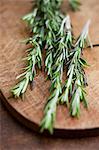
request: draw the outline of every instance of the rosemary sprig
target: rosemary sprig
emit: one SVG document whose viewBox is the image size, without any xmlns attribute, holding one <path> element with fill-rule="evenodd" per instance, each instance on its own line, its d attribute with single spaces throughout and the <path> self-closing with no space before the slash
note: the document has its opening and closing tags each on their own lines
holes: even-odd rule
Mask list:
<svg viewBox="0 0 99 150">
<path fill-rule="evenodd" d="M 49 96 L 48 101 L 45 107 L 44 113 L 44 117 L 41 123 L 41 132 L 45 129 L 49 130 L 50 133 L 53 133 L 53 126 L 55 119 L 56 113 L 56 109 L 57 105 L 59 102 L 59 96 L 62 92 L 62 84 L 63 68 L 64 62 L 66 61 L 68 54 L 67 50 L 68 51 L 71 45 L 72 41 L 71 27 L 70 20 L 69 16 L 65 17 L 67 18 L 64 18 L 59 32 L 58 35 L 59 38 L 55 47 L 54 54 L 53 58 L 54 58 L 52 69 L 51 87 L 50 90 L 50 98 Z"/>
<path fill-rule="evenodd" d="M 52 72 L 51 70 L 53 62 L 54 45 L 55 42 L 57 38 L 56 34 L 57 36 L 60 27 L 63 16 L 63 14 L 62 16 L 59 12 L 55 11 L 54 11 L 52 16 L 49 15 L 47 17 L 46 15 L 47 19 L 47 21 L 45 25 L 47 30 L 47 33 L 45 39 L 46 37 L 45 41 L 46 41 L 45 47 L 46 51 L 46 55 L 45 66 L 47 74 L 49 77 L 52 77 Z M 49 19 L 49 17 L 48 17 L 49 16 L 51 17 Z"/>
<path fill-rule="evenodd" d="M 27 40 L 26 39 L 26 44 L 30 44 L 31 46 L 31 47 L 28 51 L 28 56 L 26 59 L 28 63 L 28 65 L 25 69 L 27 70 L 25 72 L 18 76 L 18 80 L 19 78 L 20 80 L 17 85 L 13 88 L 12 87 L 11 93 L 12 91 L 13 96 L 18 97 L 25 93 L 26 90 L 29 83 L 33 82 L 34 78 L 36 74 L 36 66 L 38 66 L 38 68 L 41 68 L 42 56 L 42 51 L 44 48 L 44 44 L 50 52 L 50 46 L 52 45 L 53 39 L 54 37 L 55 39 L 55 33 L 53 32 L 58 30 L 59 22 L 61 22 L 61 18 L 62 16 L 60 12 L 58 10 L 61 3 L 61 0 L 56 0 L 52 2 L 51 0 L 46 1 L 44 0 L 38 0 L 36 4 L 35 5 L 36 7 L 33 12 L 23 17 L 23 20 L 25 20 L 30 28 L 31 33 L 32 31 L 33 36 Z"/>
<path fill-rule="evenodd" d="M 69 55 L 69 61 L 67 63 L 68 67 L 67 78 L 63 91 L 63 92 L 60 98 L 62 103 L 64 103 L 65 102 L 68 106 L 69 100 L 69 94 L 71 97 L 70 111 L 72 116 L 79 116 L 80 108 L 80 100 L 81 102 L 82 100 L 87 108 L 87 102 L 85 97 L 86 93 L 84 89 L 84 88 L 87 84 L 86 78 L 84 70 L 84 67 L 88 66 L 86 62 L 82 57 L 82 52 L 85 47 L 87 36 L 88 38 L 88 33 L 90 21 L 88 21 L 83 30 L 75 45 L 74 49 L 72 50 L 71 51 Z"/>
<path fill-rule="evenodd" d="M 33 83 L 33 81 L 36 74 L 36 66 L 38 66 L 38 68 L 41 68 L 42 55 L 41 54 L 41 46 L 42 46 L 40 38 L 42 37 L 39 36 L 33 36 L 33 38 L 28 38 L 30 39 L 25 40 L 26 44 L 30 44 L 31 46 L 31 48 L 27 49 L 28 53 L 28 56 L 24 59 L 27 60 L 27 67 L 24 68 L 25 72 L 21 74 L 17 77 L 17 79 L 21 79 L 17 85 L 11 90 L 12 94 L 16 97 L 22 96 L 23 92 L 24 94 L 26 90 L 29 83 L 29 81 L 32 85 Z"/>
</svg>

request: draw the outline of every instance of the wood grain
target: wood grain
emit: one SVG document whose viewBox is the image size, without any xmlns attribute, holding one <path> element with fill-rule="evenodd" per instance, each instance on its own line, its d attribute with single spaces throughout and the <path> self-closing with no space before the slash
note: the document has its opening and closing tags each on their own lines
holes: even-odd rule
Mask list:
<svg viewBox="0 0 99 150">
<path fill-rule="evenodd" d="M 48 137 L 37 134 L 26 128 L 17 121 L 15 120 L 17 119 L 13 118 L 12 117 L 8 112 L 3 105 L 2 106 L 0 101 L 0 130 L 1 128 L 0 137 L 0 146 L 1 150 L 37 150 L 98 150 L 99 148 L 99 136 L 97 137 L 93 137 L 78 139 L 65 139 Z"/>
<path fill-rule="evenodd" d="M 15 86 L 15 79 L 17 75 L 21 72 L 20 68 L 21 68 L 25 65 L 22 59 L 25 55 L 24 52 L 27 47 L 19 42 L 25 37 L 29 37 L 28 32 L 20 19 L 22 16 L 31 10 L 31 2 L 20 0 L 22 1 L 15 0 L 13 1 L 9 0 L 7 4 L 5 0 L 0 0 L 0 20 L 1 24 L 0 41 L 1 41 L 0 48 L 0 87 L 2 91 L 3 95 L 1 94 L 2 99 L 11 112 L 21 121 L 26 125 L 32 128 L 36 127 L 35 130 L 39 130 L 38 126 L 43 116 L 43 109 L 49 94 L 49 90 L 50 82 L 45 82 L 45 77 L 44 73 L 40 72 L 39 71 L 35 79 L 35 84 L 33 92 L 28 88 L 27 92 L 26 92 L 24 101 L 11 99 L 9 100 L 10 93 L 9 91 L 14 84 Z M 89 135 L 91 129 L 95 129 L 99 135 L 99 48 L 97 47 L 92 50 L 88 49 L 84 51 L 84 55 L 88 61 L 91 66 L 86 71 L 88 78 L 89 87 L 87 88 L 88 94 L 87 98 L 89 103 L 89 110 L 84 109 L 81 104 L 81 115 L 79 119 L 75 119 L 70 117 L 67 109 L 63 106 L 58 106 L 55 127 L 57 133 L 60 134 L 60 131 L 66 131 L 67 136 L 70 132 L 70 136 L 73 136 L 73 132 L 79 136 L 80 130 L 84 136 L 84 131 L 88 130 Z M 86 0 L 81 7 L 81 11 L 74 13 L 70 11 L 65 0 L 63 5 L 62 10 L 66 11 L 66 7 L 72 19 L 75 33 L 77 36 L 88 18 L 92 18 L 92 24 L 90 30 L 91 39 L 94 44 L 99 43 L 99 20 L 98 16 L 99 8 L 99 0 Z"/>
</svg>

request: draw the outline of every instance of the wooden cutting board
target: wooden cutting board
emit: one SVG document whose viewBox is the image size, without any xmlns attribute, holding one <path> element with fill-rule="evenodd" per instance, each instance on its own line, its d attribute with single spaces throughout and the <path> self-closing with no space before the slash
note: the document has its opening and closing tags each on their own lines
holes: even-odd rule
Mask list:
<svg viewBox="0 0 99 150">
<path fill-rule="evenodd" d="M 21 59 L 26 56 L 25 52 L 26 46 L 20 43 L 21 40 L 29 36 L 27 29 L 23 23 L 20 19 L 23 15 L 31 11 L 31 3 L 26 0 L 1 0 L 0 3 L 0 90 L 1 88 L 0 96 L 2 100 L 10 112 L 14 116 L 22 123 L 28 127 L 34 130 L 39 132 L 39 125 L 41 120 L 43 116 L 43 109 L 49 94 L 49 90 L 50 82 L 45 82 L 45 76 L 43 72 L 38 72 L 38 73 L 35 79 L 35 83 L 34 90 L 31 92 L 29 87 L 25 95 L 25 99 L 23 102 L 22 100 L 8 99 L 10 95 L 10 91 L 11 87 L 15 85 L 16 82 L 15 77 L 21 73 L 21 68 L 26 65 Z M 84 109 L 81 104 L 81 114 L 79 119 L 70 117 L 67 108 L 63 106 L 58 106 L 56 120 L 54 128 L 55 128 L 54 133 L 55 136 L 66 137 L 78 137 L 95 135 L 99 135 L 99 47 L 84 50 L 84 55 L 87 60 L 91 66 L 85 70 L 88 78 L 89 85 L 87 89 L 88 94 L 87 98 L 88 100 L 89 106 L 88 110 Z M 82 28 L 86 21 L 90 18 L 92 22 L 90 29 L 90 36 L 93 44 L 99 43 L 99 0 L 89 0 L 82 2 L 83 4 L 81 7 L 81 11 L 74 13 L 70 10 L 68 5 L 65 0 L 62 7 L 62 11 L 69 13 L 71 17 L 75 35 L 78 36 Z M 43 133 L 46 134 L 48 133 Z"/>
</svg>

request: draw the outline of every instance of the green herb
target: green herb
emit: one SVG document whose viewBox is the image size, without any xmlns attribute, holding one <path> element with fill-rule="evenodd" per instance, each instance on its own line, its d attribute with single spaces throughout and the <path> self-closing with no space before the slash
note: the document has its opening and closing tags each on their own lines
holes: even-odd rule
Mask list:
<svg viewBox="0 0 99 150">
<path fill-rule="evenodd" d="M 59 102 L 59 96 L 62 92 L 62 80 L 63 72 L 63 68 L 65 61 L 67 61 L 68 52 L 71 46 L 72 40 L 71 28 L 70 19 L 68 15 L 67 17 L 63 19 L 63 21 L 61 25 L 61 27 L 57 36 L 58 36 L 58 40 L 56 41 L 54 53 L 53 59 L 53 64 L 51 69 L 52 73 L 51 83 L 50 94 L 50 98 L 49 96 L 48 101 L 45 107 L 44 113 L 44 117 L 41 123 L 41 132 L 45 129 L 49 130 L 49 131 L 52 135 L 53 131 L 53 126 L 55 119 L 56 113 L 56 109 L 57 105 Z"/>
<path fill-rule="evenodd" d="M 54 44 L 57 39 L 57 36 L 56 36 L 58 33 L 62 20 L 64 16 L 59 12 L 54 10 L 51 15 L 47 13 L 45 16 L 46 16 L 46 20 L 48 20 L 44 22 L 46 22 L 45 27 L 47 29 L 45 39 L 46 42 L 45 43 L 46 54 L 45 67 L 47 74 L 49 77 L 52 77 L 52 72 L 51 70 L 53 62 L 54 45 Z"/>
<path fill-rule="evenodd" d="M 55 1 L 49 0 L 48 1 L 42 0 L 37 0 L 39 1 L 35 2 L 35 9 L 30 13 L 24 16 L 22 19 L 27 22 L 28 25 L 33 36 L 29 38 L 26 40 L 26 44 L 28 44 L 32 47 L 28 50 L 28 55 L 26 59 L 27 61 L 27 67 L 25 68 L 25 72 L 24 72 L 16 78 L 20 80 L 19 81 L 17 84 L 11 91 L 13 95 L 13 96 L 18 97 L 25 93 L 29 83 L 33 83 L 34 78 L 36 75 L 36 67 L 41 68 L 42 64 L 42 50 L 45 49 L 46 49 L 46 58 L 45 65 L 48 76 L 52 77 L 51 67 L 53 63 L 53 57 L 54 41 L 58 39 L 55 38 L 57 38 L 56 36 L 59 30 L 60 25 L 64 17 L 60 12 L 60 8 L 62 1 L 63 0 L 53 0 Z"/>
<path fill-rule="evenodd" d="M 59 12 L 59 8 L 61 3 L 61 0 L 56 0 L 52 2 L 51 0 L 46 1 L 44 0 L 38 0 L 36 4 L 35 5 L 36 8 L 33 11 L 33 12 L 23 17 L 23 20 L 27 22 L 28 25 L 33 36 L 25 40 L 26 44 L 28 44 L 32 47 L 27 50 L 28 51 L 28 55 L 26 59 L 24 60 L 27 60 L 27 67 L 25 68 L 25 72 L 18 76 L 17 79 L 19 79 L 19 81 L 18 83 L 11 91 L 14 97 L 18 97 L 23 95 L 25 92 L 27 88 L 29 83 L 33 83 L 34 78 L 36 75 L 36 67 L 41 68 L 42 66 L 42 52 L 45 48 L 46 47 L 48 52 L 47 52 L 46 68 L 47 69 L 51 66 L 49 61 L 53 61 L 51 59 L 52 52 L 50 50 L 56 37 L 55 35 L 59 29 L 59 26 L 61 22 L 63 15 Z M 50 72 L 48 69 L 48 74 L 50 74 Z M 48 51 L 50 54 L 50 58 L 49 56 Z M 48 59 L 48 64 L 47 62 Z"/>
<path fill-rule="evenodd" d="M 70 111 L 72 116 L 79 116 L 80 110 L 80 101 L 83 101 L 85 106 L 87 107 L 87 102 L 85 97 L 86 93 L 84 89 L 84 88 L 87 84 L 86 78 L 84 70 L 84 67 L 88 66 L 86 62 L 82 57 L 82 52 L 85 47 L 86 43 L 86 40 L 88 36 L 88 31 L 90 22 L 88 21 L 83 30 L 75 45 L 75 47 L 70 51 L 69 56 L 69 61 L 67 63 L 68 72 L 67 73 L 67 79 L 65 85 L 63 89 L 63 92 L 60 98 L 60 100 L 62 103 L 66 103 L 68 106 L 69 101 L 69 97 L 71 99 L 70 106 Z"/>
<path fill-rule="evenodd" d="M 87 85 L 86 75 L 85 74 L 84 67 L 88 66 L 87 62 L 82 56 L 83 50 L 86 46 L 87 42 L 87 37 L 90 43 L 88 36 L 88 32 L 90 21 L 88 21 L 83 30 L 81 34 L 74 44 L 74 37 L 72 33 L 71 21 L 69 16 L 65 17 L 60 11 L 62 0 L 37 0 L 35 3 L 35 9 L 30 13 L 23 17 L 23 20 L 26 21 L 30 30 L 30 37 L 24 41 L 29 47 L 26 51 L 27 53 L 27 57 L 23 59 L 27 61 L 27 66 L 23 69 L 23 73 L 18 76 L 19 81 L 16 85 L 11 91 L 15 98 L 22 96 L 25 92 L 30 82 L 31 86 L 37 73 L 37 69 L 42 69 L 42 56 L 44 52 L 46 52 L 45 65 L 45 70 L 51 82 L 50 95 L 44 109 L 44 116 L 41 122 L 41 133 L 46 129 L 52 134 L 53 132 L 53 128 L 56 116 L 57 104 L 65 104 L 69 107 L 71 116 L 79 116 L 80 112 L 80 102 L 82 101 L 85 107 L 87 107 L 86 93 L 85 88 Z M 77 10 L 80 4 L 79 0 L 69 0 L 70 5 L 73 10 Z M 67 71 L 67 78 L 64 87 L 62 82 L 63 76 L 63 72 L 65 68 Z"/>
<path fill-rule="evenodd" d="M 27 62 L 27 67 L 24 68 L 25 72 L 21 74 L 16 78 L 18 79 L 22 78 L 21 79 L 17 85 L 11 90 L 12 94 L 16 97 L 22 96 L 22 95 L 26 90 L 29 83 L 29 81 L 32 85 L 33 83 L 33 81 L 36 74 L 36 66 L 38 66 L 38 68 L 41 68 L 41 63 L 42 59 L 41 50 L 42 44 L 41 37 L 39 36 L 33 36 L 33 38 L 28 38 L 30 39 L 25 40 L 26 43 L 31 45 L 31 48 L 27 49 L 28 55 L 25 59 L 26 61 L 27 59 L 28 64 Z"/>
</svg>

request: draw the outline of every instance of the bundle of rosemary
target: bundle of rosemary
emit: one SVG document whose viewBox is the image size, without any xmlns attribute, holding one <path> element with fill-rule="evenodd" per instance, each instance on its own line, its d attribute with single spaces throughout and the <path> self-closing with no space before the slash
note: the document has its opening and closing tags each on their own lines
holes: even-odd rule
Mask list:
<svg viewBox="0 0 99 150">
<path fill-rule="evenodd" d="M 89 27 L 90 21 L 88 21 L 83 30 L 81 34 L 75 44 L 74 43 L 72 38 L 73 36 L 71 30 L 70 22 L 70 18 L 67 16 L 63 21 L 61 28 L 62 29 L 64 21 L 66 21 L 65 27 L 65 31 L 61 30 L 64 32 L 64 35 L 60 36 L 60 40 L 58 44 L 56 45 L 55 49 L 56 49 L 54 56 L 55 56 L 53 65 L 52 66 L 52 73 L 53 75 L 51 81 L 50 96 L 46 105 L 44 112 L 44 117 L 41 123 L 41 132 L 45 129 L 49 130 L 50 133 L 53 133 L 53 126 L 55 119 L 56 112 L 56 108 L 58 104 L 63 104 L 65 103 L 70 109 L 70 114 L 73 116 L 77 116 L 78 118 L 80 111 L 80 101 L 84 101 L 84 105 L 87 109 L 87 102 L 85 97 L 86 93 L 84 89 L 84 88 L 87 84 L 86 77 L 84 70 L 84 67 L 88 66 L 87 62 L 82 58 L 82 52 L 88 42 L 87 41 Z M 62 86 L 62 80 L 63 72 L 63 68 L 66 68 L 67 72 L 67 78 L 63 87 Z M 63 41 L 61 40 L 64 39 Z"/>
<path fill-rule="evenodd" d="M 37 67 L 40 68 L 42 67 L 42 52 L 45 48 L 47 52 L 46 65 L 46 69 L 48 72 L 48 76 L 50 73 L 50 69 L 52 61 L 52 57 L 53 41 L 56 40 L 56 35 L 59 29 L 63 16 L 60 12 L 59 9 L 61 2 L 61 0 L 53 0 L 55 1 L 47 0 L 49 1 L 42 0 L 38 0 L 35 7 L 36 7 L 33 11 L 33 12 L 23 17 L 23 20 L 25 20 L 30 28 L 30 32 L 31 31 L 33 36 L 29 38 L 24 41 L 25 43 L 30 45 L 30 47 L 28 50 L 27 48 L 28 56 L 24 59 L 27 60 L 27 66 L 28 67 L 24 68 L 25 72 L 18 76 L 17 79 L 20 79 L 19 83 L 11 90 L 14 96 L 17 97 L 21 96 L 26 90 L 29 83 L 33 84 L 33 81 L 36 74 L 36 69 Z"/>
<path fill-rule="evenodd" d="M 57 105 L 65 103 L 70 108 L 70 112 L 72 116 L 78 116 L 80 111 L 80 101 L 84 101 L 85 107 L 87 104 L 85 96 L 86 92 L 85 92 L 84 88 L 87 84 L 84 68 L 87 64 L 85 60 L 82 57 L 82 52 L 86 45 L 86 40 L 88 35 L 89 23 L 87 23 L 77 41 L 75 41 L 72 32 L 71 21 L 69 16 L 64 16 L 60 11 L 60 7 L 63 0 L 38 0 L 35 4 L 35 9 L 29 14 L 23 17 L 23 18 L 27 23 L 30 29 L 31 36 L 27 39 L 23 41 L 31 47 L 26 50 L 28 54 L 25 60 L 27 60 L 27 65 L 24 69 L 25 71 L 16 78 L 20 80 L 15 87 L 11 91 L 14 97 L 17 98 L 23 95 L 27 88 L 29 83 L 32 85 L 38 69 L 42 69 L 42 59 L 43 51 L 47 52 L 46 53 L 45 64 L 45 70 L 49 79 L 50 79 L 51 83 L 50 91 L 50 95 L 46 104 L 44 112 L 44 117 L 41 122 L 41 133 L 45 129 L 49 130 L 50 133 L 53 133 L 53 127 L 55 119 Z M 73 10 L 76 10 L 80 4 L 78 0 L 69 0 L 71 6 Z M 63 81 L 62 83 L 64 69 L 68 70 L 67 71 L 67 78 L 63 87 Z"/>
</svg>

